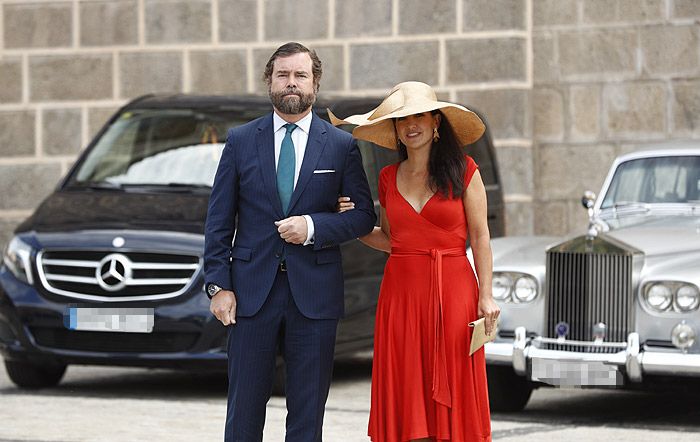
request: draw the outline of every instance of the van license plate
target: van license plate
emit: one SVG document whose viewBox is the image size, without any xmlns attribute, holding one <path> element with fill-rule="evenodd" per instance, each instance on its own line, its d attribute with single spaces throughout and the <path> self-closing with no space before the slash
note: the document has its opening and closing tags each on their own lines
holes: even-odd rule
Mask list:
<svg viewBox="0 0 700 442">
<path fill-rule="evenodd" d="M 579 361 L 557 360 L 533 358 L 532 363 L 531 380 L 537 381 L 556 386 L 567 387 L 590 386 L 619 386 L 623 385 L 623 377 L 615 365 L 611 365 L 598 361 Z"/>
<path fill-rule="evenodd" d="M 65 324 L 68 329 L 80 331 L 126 332 L 135 333 L 151 333 L 154 325 L 154 308 L 94 308 L 72 307 L 68 309 L 65 318 Z"/>
</svg>

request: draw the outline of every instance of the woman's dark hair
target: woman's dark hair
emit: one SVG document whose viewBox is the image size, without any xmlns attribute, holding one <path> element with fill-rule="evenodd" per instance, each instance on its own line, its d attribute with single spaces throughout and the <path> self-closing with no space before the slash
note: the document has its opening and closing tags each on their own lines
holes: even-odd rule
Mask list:
<svg viewBox="0 0 700 442">
<path fill-rule="evenodd" d="M 461 197 L 464 191 L 464 180 L 466 164 L 463 152 L 455 137 L 451 126 L 446 118 L 442 115 L 441 121 L 438 131 L 440 136 L 438 141 L 432 144 L 429 160 L 428 170 L 429 174 L 429 184 L 433 191 L 439 192 L 446 198 L 457 198 Z M 408 155 L 405 145 L 399 140 L 398 143 L 398 150 L 400 161 L 407 159 Z M 430 112 L 434 115 L 441 112 L 437 111 Z"/>
<path fill-rule="evenodd" d="M 322 64 L 315 51 L 308 48 L 300 43 L 294 42 L 290 42 L 281 46 L 272 54 L 267 63 L 263 75 L 263 79 L 269 86 L 274 67 L 274 63 L 277 58 L 290 56 L 299 53 L 308 53 L 312 62 L 312 70 L 314 86 L 315 91 L 318 92 L 320 81 L 322 74 Z"/>
</svg>

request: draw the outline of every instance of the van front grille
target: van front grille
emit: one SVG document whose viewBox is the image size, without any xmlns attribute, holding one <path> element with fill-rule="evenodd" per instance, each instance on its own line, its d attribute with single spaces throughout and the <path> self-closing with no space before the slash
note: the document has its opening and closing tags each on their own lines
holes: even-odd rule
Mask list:
<svg viewBox="0 0 700 442">
<path fill-rule="evenodd" d="M 44 250 L 37 255 L 37 270 L 44 289 L 54 294 L 83 300 L 104 301 L 129 301 L 167 299 L 178 296 L 186 292 L 196 277 L 201 267 L 201 259 L 196 255 L 138 252 L 79 250 Z"/>
</svg>

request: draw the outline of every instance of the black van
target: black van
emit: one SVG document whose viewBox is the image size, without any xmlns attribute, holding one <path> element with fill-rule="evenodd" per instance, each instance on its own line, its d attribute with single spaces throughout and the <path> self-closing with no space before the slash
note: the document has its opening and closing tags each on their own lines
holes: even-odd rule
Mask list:
<svg viewBox="0 0 700 442">
<path fill-rule="evenodd" d="M 226 370 L 226 329 L 209 313 L 209 300 L 204 294 L 202 264 L 204 223 L 210 190 L 228 128 L 248 122 L 272 110 L 267 97 L 225 97 L 178 95 L 149 95 L 136 99 L 119 110 L 104 126 L 58 186 L 18 228 L 4 253 L 0 274 L 0 348 L 10 379 L 20 387 L 35 388 L 58 384 L 68 364 L 95 364 Z M 372 348 L 375 308 L 386 256 L 353 240 L 343 245 L 346 313 L 338 328 L 336 352 L 339 356 Z M 493 237 L 504 234 L 504 206 L 498 169 L 489 132 L 466 150 L 478 163 L 488 192 L 490 229 Z M 377 208 L 377 176 L 382 167 L 397 161 L 397 153 L 361 141 L 363 160 Z M 367 112 L 382 100 L 378 98 L 319 99 L 314 108 L 325 119 L 327 106 L 338 116 Z"/>
</svg>

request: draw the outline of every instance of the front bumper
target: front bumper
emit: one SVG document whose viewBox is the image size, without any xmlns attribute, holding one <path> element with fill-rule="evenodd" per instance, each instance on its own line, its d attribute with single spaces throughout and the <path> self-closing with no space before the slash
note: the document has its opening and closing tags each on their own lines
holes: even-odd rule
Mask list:
<svg viewBox="0 0 700 442">
<path fill-rule="evenodd" d="M 90 332 L 68 330 L 64 324 L 66 309 L 75 304 L 70 300 L 61 302 L 43 297 L 34 287 L 17 280 L 4 267 L 0 266 L 0 354 L 6 359 L 19 361 L 95 365 L 110 365 L 217 370 L 225 370 L 227 361 L 226 352 L 227 330 L 208 311 L 208 299 L 197 289 L 167 302 L 151 302 L 139 306 L 154 308 L 156 323 L 152 333 Z"/>
<path fill-rule="evenodd" d="M 525 376 L 532 380 L 558 385 L 578 386 L 593 385 L 620 385 L 620 383 L 597 384 L 586 377 L 573 378 L 570 376 L 561 383 L 541 380 L 538 368 L 543 366 L 594 367 L 606 369 L 618 373 L 631 383 L 641 383 L 645 375 L 664 376 L 700 376 L 700 354 L 694 354 L 659 350 L 643 349 L 640 345 L 639 334 L 635 332 L 629 334 L 627 342 L 596 344 L 592 342 L 564 341 L 539 337 L 528 337 L 525 327 L 520 327 L 515 330 L 515 336 L 512 342 L 493 342 L 486 344 L 485 349 L 487 363 L 497 365 L 511 365 L 518 375 Z M 573 347 L 590 347 L 600 345 L 613 349 L 608 353 L 597 353 L 555 350 L 542 348 L 542 344 L 549 343 L 563 344 Z"/>
</svg>

